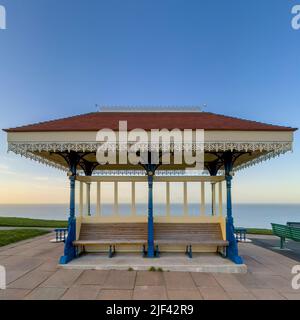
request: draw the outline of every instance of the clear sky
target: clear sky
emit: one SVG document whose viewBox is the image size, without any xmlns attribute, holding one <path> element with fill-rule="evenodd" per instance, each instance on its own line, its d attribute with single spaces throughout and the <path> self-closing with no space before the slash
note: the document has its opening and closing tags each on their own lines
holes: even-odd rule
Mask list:
<svg viewBox="0 0 300 320">
<path fill-rule="evenodd" d="M 7 30 L 0 30 L 0 127 L 4 128 L 77 114 L 95 111 L 95 104 L 120 105 L 198 105 L 207 104 L 207 111 L 271 123 L 300 127 L 300 32 L 291 28 L 292 5 L 300 4 L 300 0 L 213 0 L 46 0 L 0 0 L 0 4 L 5 6 L 7 14 Z M 6 136 L 2 131 L 0 135 L 0 203 L 51 203 L 68 201 L 68 184 L 64 173 L 7 153 Z M 234 183 L 234 201 L 239 202 L 300 202 L 299 133 L 295 134 L 294 152 L 251 168 L 237 174 Z"/>
</svg>

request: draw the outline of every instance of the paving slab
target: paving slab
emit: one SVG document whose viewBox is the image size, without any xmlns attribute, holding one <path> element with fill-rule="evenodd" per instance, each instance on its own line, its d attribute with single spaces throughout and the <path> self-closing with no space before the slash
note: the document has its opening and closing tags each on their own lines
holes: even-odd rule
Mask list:
<svg viewBox="0 0 300 320">
<path fill-rule="evenodd" d="M 252 293 L 248 292 L 232 292 L 228 291 L 227 293 L 232 300 L 256 300 L 256 298 Z"/>
<path fill-rule="evenodd" d="M 133 289 L 135 285 L 136 273 L 135 271 L 121 271 L 111 270 L 104 283 L 103 286 L 104 289 Z"/>
<path fill-rule="evenodd" d="M 6 271 L 6 284 L 8 285 L 19 278 L 27 274 L 25 273 L 28 273 L 28 271 L 18 270 L 11 270 L 7 268 Z"/>
<path fill-rule="evenodd" d="M 101 288 L 100 286 L 90 285 L 83 285 L 79 287 L 73 287 L 69 288 L 61 298 L 63 300 L 95 300 L 97 297 L 99 293 Z"/>
<path fill-rule="evenodd" d="M 291 300 L 300 300 L 300 290 L 298 290 L 298 293 L 289 293 L 281 292 L 281 296 L 282 294 L 286 299 Z"/>
<path fill-rule="evenodd" d="M 166 272 L 163 274 L 165 280 L 166 286 L 168 290 L 179 289 L 196 289 L 196 286 L 190 273 L 180 272 Z"/>
<path fill-rule="evenodd" d="M 259 300 L 285 300 L 284 296 L 280 294 L 276 291 L 273 289 L 250 289 L 251 293 Z"/>
<path fill-rule="evenodd" d="M 40 265 L 40 266 L 35 270 L 44 271 L 54 272 L 58 270 L 58 260 L 56 259 L 48 259 Z"/>
<path fill-rule="evenodd" d="M 2 255 L 1 257 L 0 255 L 0 264 L 2 264 L 3 263 L 5 259 L 9 258 L 11 256 L 6 255 Z"/>
<path fill-rule="evenodd" d="M 9 257 L 3 261 L 3 265 L 5 266 L 7 270 L 27 271 L 28 271 L 32 270 L 36 268 L 44 262 L 44 260 L 36 258 L 19 256 L 11 256 Z"/>
<path fill-rule="evenodd" d="M 201 300 L 203 299 L 201 293 L 196 289 L 179 289 L 173 290 L 171 289 L 167 291 L 168 297 L 171 300 Z"/>
<path fill-rule="evenodd" d="M 49 287 L 39 287 L 31 291 L 25 298 L 25 300 L 57 300 L 61 298 L 66 290 L 65 288 Z"/>
<path fill-rule="evenodd" d="M 298 263 L 291 264 L 288 262 L 287 264 L 289 265 L 285 265 L 286 261 L 285 262 L 286 258 L 284 256 L 280 256 L 279 254 L 271 252 L 272 256 L 259 256 L 255 258 L 260 262 L 267 268 L 272 271 L 267 274 L 284 276 L 288 275 L 291 271 L 292 267 Z M 282 263 L 278 263 L 278 260 L 282 261 L 280 262 Z"/>
<path fill-rule="evenodd" d="M 0 255 L 24 255 L 24 252 L 31 249 L 31 250 L 45 248 L 43 249 L 50 248 L 52 247 L 49 247 L 48 237 L 43 236 L 39 239 L 35 238 L 22 241 L 0 248 Z M 52 246 L 53 249 L 56 246 Z M 29 253 L 28 251 L 27 254 Z"/>
<path fill-rule="evenodd" d="M 165 300 L 168 298 L 165 286 L 156 286 L 153 285 L 149 286 L 135 286 L 135 288 L 133 292 L 133 299 L 136 300 Z"/>
<path fill-rule="evenodd" d="M 30 291 L 31 290 L 19 289 L 11 289 L 9 288 L 5 290 L 0 290 L 0 300 L 19 300 L 24 298 Z"/>
<path fill-rule="evenodd" d="M 84 270 L 80 276 L 75 282 L 74 286 L 87 285 L 103 285 L 109 274 L 109 271 L 107 270 Z"/>
<path fill-rule="evenodd" d="M 30 247 L 30 245 L 17 245 L 19 246 L 10 247 L 0 251 L 0 255 L 7 255 L 11 256 L 14 255 L 18 255 L 22 254 L 23 251 L 29 249 Z"/>
<path fill-rule="evenodd" d="M 243 256 L 244 262 L 247 266 L 248 273 L 249 272 L 254 273 L 261 273 L 268 274 L 272 273 L 272 270 L 256 260 L 254 256 L 245 255 Z"/>
<path fill-rule="evenodd" d="M 9 288 L 27 289 L 31 289 L 31 290 L 35 288 L 47 279 L 52 275 L 52 272 L 38 271 L 34 270 L 22 276 L 15 281 L 8 285 Z"/>
<path fill-rule="evenodd" d="M 101 289 L 97 297 L 98 300 L 131 300 L 133 295 L 133 290 L 117 290 L 105 289 Z"/>
<path fill-rule="evenodd" d="M 71 287 L 76 280 L 80 275 L 83 272 L 80 270 L 66 270 L 60 269 L 57 271 L 50 277 L 44 282 L 41 285 L 41 287 L 52 287 L 63 288 L 67 288 Z"/>
<path fill-rule="evenodd" d="M 142 271 L 138 271 L 137 273 L 136 282 L 136 286 L 160 286 L 165 284 L 164 275 L 163 277 L 163 272 L 156 272 Z"/>
<path fill-rule="evenodd" d="M 248 289 L 244 286 L 236 279 L 234 275 L 230 274 L 222 274 L 218 273 L 213 275 L 217 282 L 223 287 L 225 291 L 236 292 L 248 292 Z"/>
<path fill-rule="evenodd" d="M 206 288 L 207 287 L 220 287 L 220 285 L 216 280 L 212 274 L 208 273 L 191 273 L 191 275 L 195 283 L 198 287 Z"/>
<path fill-rule="evenodd" d="M 292 277 L 290 274 L 290 279 L 283 278 L 282 276 L 276 275 L 257 275 L 258 279 L 261 279 L 264 283 L 264 288 L 271 288 L 276 290 L 277 291 L 282 291 L 287 292 L 294 293 L 295 290 L 293 289 L 291 283 Z"/>
<path fill-rule="evenodd" d="M 257 276 L 257 274 L 249 272 L 246 274 L 238 274 L 234 275 L 237 280 L 245 287 L 249 289 L 252 288 L 266 288 L 267 286 L 264 276 Z"/>
<path fill-rule="evenodd" d="M 41 258 L 45 257 L 49 257 L 49 252 L 46 251 L 52 251 L 53 249 L 53 248 L 50 250 L 42 247 L 42 246 L 39 248 L 31 248 L 24 250 L 23 249 L 20 253 L 16 254 L 20 256 L 33 257 Z"/>
<path fill-rule="evenodd" d="M 205 288 L 198 288 L 204 300 L 229 300 L 231 299 L 228 293 L 226 293 L 224 289 L 219 287 L 207 287 Z"/>
</svg>

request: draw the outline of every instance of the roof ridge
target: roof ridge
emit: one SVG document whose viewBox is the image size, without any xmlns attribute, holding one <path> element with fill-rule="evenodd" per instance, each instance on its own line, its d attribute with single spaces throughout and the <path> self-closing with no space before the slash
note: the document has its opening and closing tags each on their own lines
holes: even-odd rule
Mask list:
<svg viewBox="0 0 300 320">
<path fill-rule="evenodd" d="M 142 112 L 140 113 L 147 112 L 203 112 L 202 107 L 203 109 L 203 106 L 197 105 L 133 105 L 129 106 L 123 105 L 102 105 L 104 106 L 99 106 L 99 112 L 108 113 L 113 112 L 111 113 L 126 112 L 130 113 L 135 112 Z"/>
</svg>

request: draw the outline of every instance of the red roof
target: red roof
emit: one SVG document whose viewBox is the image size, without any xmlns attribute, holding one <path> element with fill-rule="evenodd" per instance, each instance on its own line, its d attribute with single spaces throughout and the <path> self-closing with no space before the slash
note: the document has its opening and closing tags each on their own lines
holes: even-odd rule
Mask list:
<svg viewBox="0 0 300 320">
<path fill-rule="evenodd" d="M 60 119 L 3 130 L 7 132 L 33 132 L 56 131 L 97 131 L 104 128 L 109 128 L 113 130 L 118 130 L 119 125 L 119 121 L 127 120 L 128 126 L 128 130 L 139 128 L 147 130 L 156 129 L 196 129 L 212 130 L 255 131 L 294 131 L 298 129 L 288 127 L 268 124 L 231 117 L 207 112 L 96 112 Z"/>
</svg>

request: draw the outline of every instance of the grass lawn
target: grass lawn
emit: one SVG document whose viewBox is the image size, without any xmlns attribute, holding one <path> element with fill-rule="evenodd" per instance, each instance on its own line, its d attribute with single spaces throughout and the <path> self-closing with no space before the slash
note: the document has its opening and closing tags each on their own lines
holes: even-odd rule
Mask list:
<svg viewBox="0 0 300 320">
<path fill-rule="evenodd" d="M 67 227 L 67 221 L 46 220 L 38 219 L 19 218 L 9 217 L 0 217 L 0 226 L 11 227 L 39 227 L 58 228 L 62 228 Z"/>
<path fill-rule="evenodd" d="M 0 230 L 0 247 L 3 246 L 20 241 L 39 236 L 49 233 L 50 232 L 45 230 L 31 229 L 16 229 L 12 230 Z"/>
<path fill-rule="evenodd" d="M 271 229 L 267 229 L 251 228 L 247 228 L 247 234 L 252 234 L 267 235 L 273 235 L 273 233 Z"/>
</svg>

